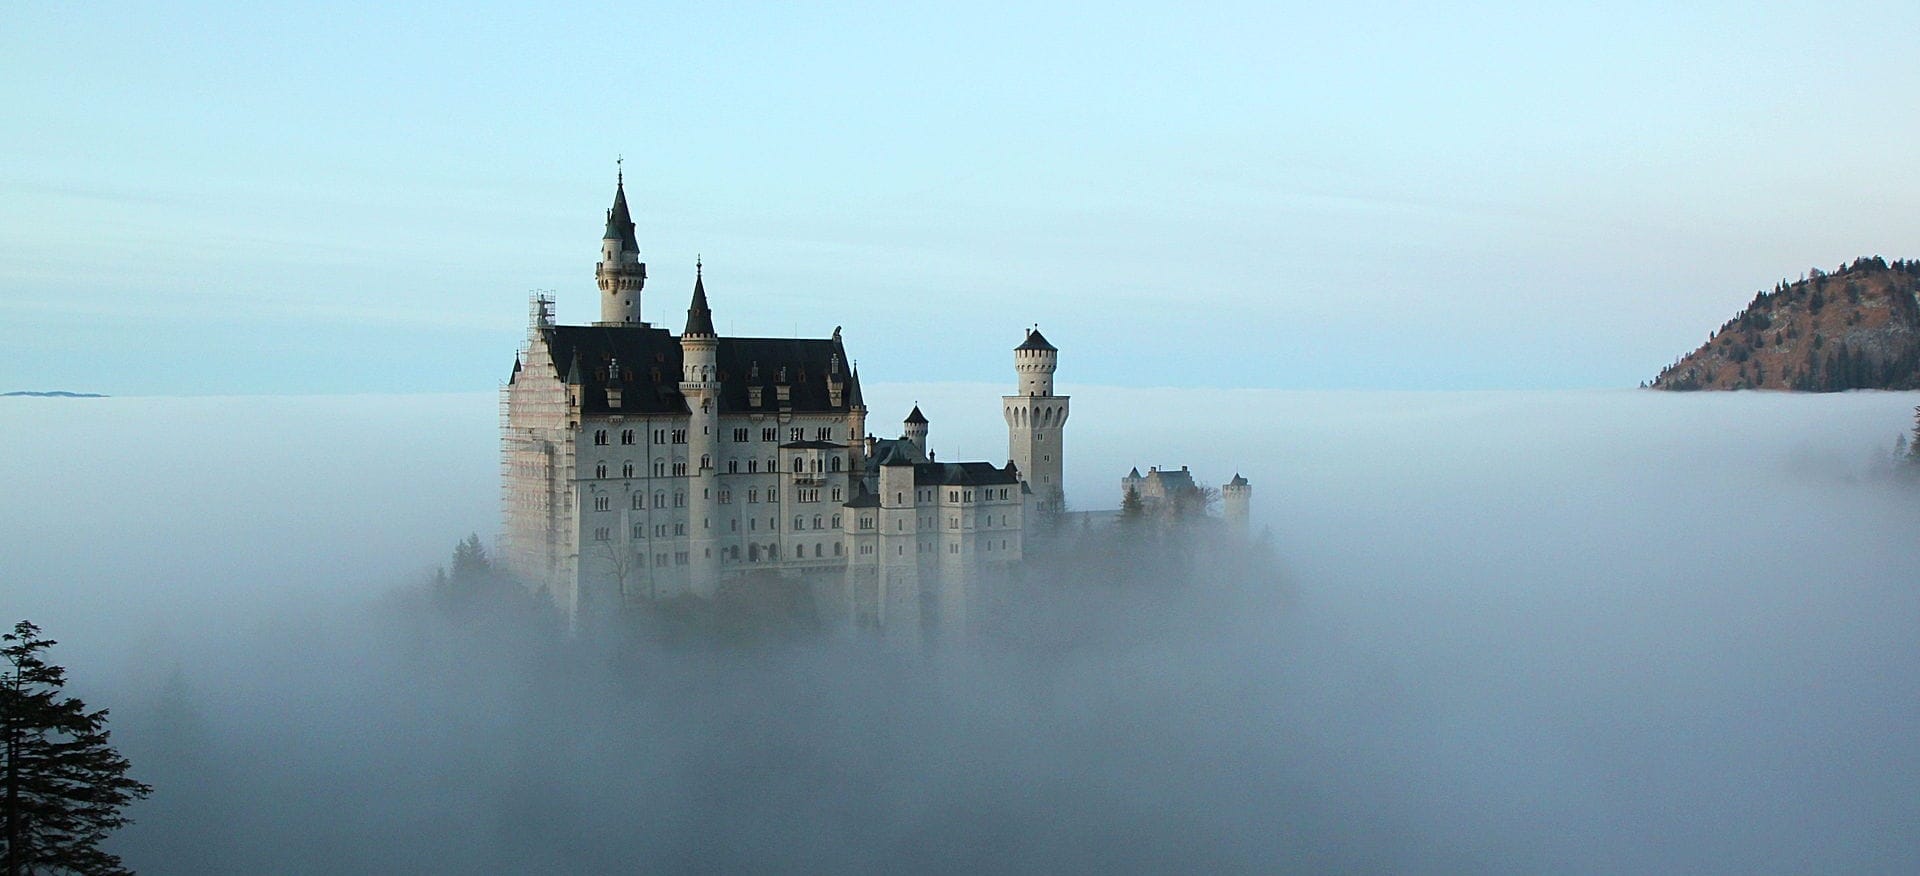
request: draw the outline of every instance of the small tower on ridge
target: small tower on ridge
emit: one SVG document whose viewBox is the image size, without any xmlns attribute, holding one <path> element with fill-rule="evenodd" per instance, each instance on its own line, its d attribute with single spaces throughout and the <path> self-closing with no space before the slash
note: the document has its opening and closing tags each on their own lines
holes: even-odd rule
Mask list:
<svg viewBox="0 0 1920 876">
<path fill-rule="evenodd" d="M 696 281 L 683 334 L 680 339 L 684 371 L 678 386 L 690 412 L 687 433 L 688 496 L 693 535 L 689 555 L 689 584 L 693 592 L 706 598 L 713 594 L 717 585 L 720 560 L 717 550 L 713 522 L 719 516 L 716 502 L 719 413 L 721 384 L 717 364 L 718 339 L 704 287 L 702 265 L 696 261 Z"/>
<path fill-rule="evenodd" d="M 601 260 L 596 265 L 595 272 L 600 294 L 600 325 L 644 325 L 641 316 L 642 291 L 646 278 L 646 265 L 640 261 L 635 229 L 624 192 L 623 170 L 617 173 L 616 193 L 612 207 L 608 210 L 606 227 L 601 246 Z"/>
<path fill-rule="evenodd" d="M 1229 527 L 1243 534 L 1250 530 L 1250 501 L 1252 489 L 1250 482 L 1237 472 L 1230 481 L 1222 486 L 1221 491 L 1224 518 Z"/>
</svg>

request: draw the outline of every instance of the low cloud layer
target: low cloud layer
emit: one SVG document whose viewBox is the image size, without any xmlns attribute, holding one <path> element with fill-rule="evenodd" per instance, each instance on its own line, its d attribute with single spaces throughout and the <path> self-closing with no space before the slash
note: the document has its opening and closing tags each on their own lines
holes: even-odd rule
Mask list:
<svg viewBox="0 0 1920 876">
<path fill-rule="evenodd" d="M 583 872 L 702 867 L 722 870 L 1624 872 L 1906 871 L 1920 865 L 1920 753 L 1910 741 L 1920 717 L 1920 488 L 1889 478 L 1882 461 L 1920 394 L 1678 396 L 1638 392 L 1397 394 L 1089 390 L 1075 395 L 1068 491 L 1082 507 L 1116 506 L 1119 475 L 1132 465 L 1188 465 L 1216 484 L 1239 470 L 1255 482 L 1256 525 L 1271 529 L 1271 567 L 1205 562 L 1184 579 L 1119 590 L 1100 582 L 1111 556 L 1085 556 L 1086 577 L 1030 594 L 1031 610 L 974 649 L 924 659 L 865 641 L 800 641 L 713 652 L 645 640 L 559 642 L 510 617 L 467 629 L 425 606 L 417 582 L 467 532 L 493 529 L 491 398 L 6 400 L 0 408 L 5 483 L 0 605 L 47 628 L 83 697 L 114 710 L 115 738 L 156 790 L 117 845 L 141 872 Z M 917 389 L 943 458 L 994 457 L 997 389 Z M 876 422 L 895 394 L 875 387 Z"/>
</svg>

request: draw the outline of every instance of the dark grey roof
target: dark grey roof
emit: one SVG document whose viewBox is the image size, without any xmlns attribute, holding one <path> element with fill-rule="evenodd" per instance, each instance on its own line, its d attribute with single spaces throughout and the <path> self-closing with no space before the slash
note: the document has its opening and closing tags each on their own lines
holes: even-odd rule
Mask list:
<svg viewBox="0 0 1920 876">
<path fill-rule="evenodd" d="M 779 445 L 779 449 L 785 450 L 790 449 L 814 449 L 818 450 L 831 449 L 844 449 L 848 446 L 828 441 L 808 440 L 787 443 Z"/>
<path fill-rule="evenodd" d="M 708 304 L 703 281 L 702 271 L 697 265 L 696 282 L 690 306 L 684 335 L 705 336 L 716 336 L 711 310 Z"/>
<path fill-rule="evenodd" d="M 848 405 L 855 407 L 864 407 L 864 403 L 859 383 L 857 367 L 851 368 L 852 379 L 848 393 Z"/>
<path fill-rule="evenodd" d="M 1134 466 L 1127 477 L 1130 479 L 1141 479 L 1141 474 L 1136 466 Z"/>
<path fill-rule="evenodd" d="M 928 424 L 929 422 L 916 403 L 909 415 L 905 418 L 904 422 L 908 424 Z"/>
<path fill-rule="evenodd" d="M 964 462 L 958 463 L 926 462 L 915 465 L 915 486 L 975 486 L 1008 485 L 1020 483 L 1011 466 L 1003 469 L 986 462 Z"/>
<path fill-rule="evenodd" d="M 627 250 L 637 252 L 638 248 L 634 230 L 635 226 L 631 218 L 624 191 L 623 179 L 617 183 L 616 193 L 613 205 L 607 214 L 607 224 L 603 239 L 619 240 Z"/>
<path fill-rule="evenodd" d="M 1049 343 L 1036 328 L 1028 330 L 1025 341 L 1014 349 L 1023 350 L 1057 351 L 1056 347 Z"/>
<path fill-rule="evenodd" d="M 1236 473 L 1229 483 L 1229 486 L 1248 486 L 1250 482 L 1238 473 Z"/>
<path fill-rule="evenodd" d="M 879 507 L 881 503 L 878 495 L 866 489 L 863 482 L 857 482 L 855 493 L 852 499 L 845 503 L 843 507 L 858 508 Z"/>
<path fill-rule="evenodd" d="M 918 466 L 912 455 L 906 448 L 911 446 L 911 442 L 895 441 L 880 449 L 873 464 L 877 466 L 891 467 L 896 466 Z M 918 476 L 916 471 L 916 483 L 918 483 Z"/>
<path fill-rule="evenodd" d="M 605 402 L 608 365 L 617 358 L 621 373 L 621 402 L 618 413 L 684 413 L 688 410 L 677 386 L 682 369 L 682 345 L 665 329 L 643 325 L 551 326 L 541 329 L 555 363 L 576 374 L 555 374 L 561 380 L 576 380 L 581 387 L 582 409 L 589 414 L 614 412 Z M 847 355 L 839 342 L 830 339 L 718 338 L 717 358 L 721 413 L 774 412 L 781 410 L 776 390 L 783 374 L 790 389 L 791 411 L 813 413 L 847 413 L 850 399 L 858 397 L 857 377 L 843 371 L 838 377 L 846 383 L 839 405 L 833 405 L 829 382 L 835 355 L 844 364 Z M 750 406 L 749 386 L 763 387 L 761 406 Z"/>
</svg>

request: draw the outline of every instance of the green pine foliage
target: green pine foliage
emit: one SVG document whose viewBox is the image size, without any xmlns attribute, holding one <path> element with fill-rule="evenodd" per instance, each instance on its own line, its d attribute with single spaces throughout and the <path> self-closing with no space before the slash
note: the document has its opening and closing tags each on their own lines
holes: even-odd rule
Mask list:
<svg viewBox="0 0 1920 876">
<path fill-rule="evenodd" d="M 25 619 L 0 638 L 7 666 L 0 680 L 0 735 L 4 735 L 4 763 L 0 765 L 0 850 L 7 876 L 44 873 L 129 874 L 117 856 L 101 850 L 100 843 L 114 830 L 129 823 L 121 810 L 152 792 L 150 787 L 127 776 L 130 763 L 110 745 L 106 710 L 89 711 L 80 699 L 64 696 L 65 670 L 44 660 L 41 652 L 57 643 L 41 637 L 39 628 Z"/>
</svg>

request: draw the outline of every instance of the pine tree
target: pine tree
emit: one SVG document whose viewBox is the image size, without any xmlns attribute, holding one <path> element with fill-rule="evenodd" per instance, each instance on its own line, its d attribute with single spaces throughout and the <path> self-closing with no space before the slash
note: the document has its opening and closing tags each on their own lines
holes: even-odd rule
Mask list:
<svg viewBox="0 0 1920 876">
<path fill-rule="evenodd" d="M 23 620 L 0 638 L 0 654 L 9 663 L 0 679 L 0 736 L 4 736 L 4 763 L 0 765 L 0 850 L 7 876 L 37 873 L 129 874 L 117 857 L 97 847 L 110 832 L 128 823 L 120 810 L 151 792 L 150 787 L 126 776 L 130 763 L 109 745 L 105 709 L 89 712 L 80 699 L 62 696 L 66 670 L 44 661 L 39 653 L 57 643 L 41 638 L 38 626 Z"/>
<path fill-rule="evenodd" d="M 1144 504 L 1136 488 L 1129 486 L 1126 491 L 1122 502 L 1120 516 L 1123 521 L 1136 521 L 1144 517 Z"/>
</svg>

